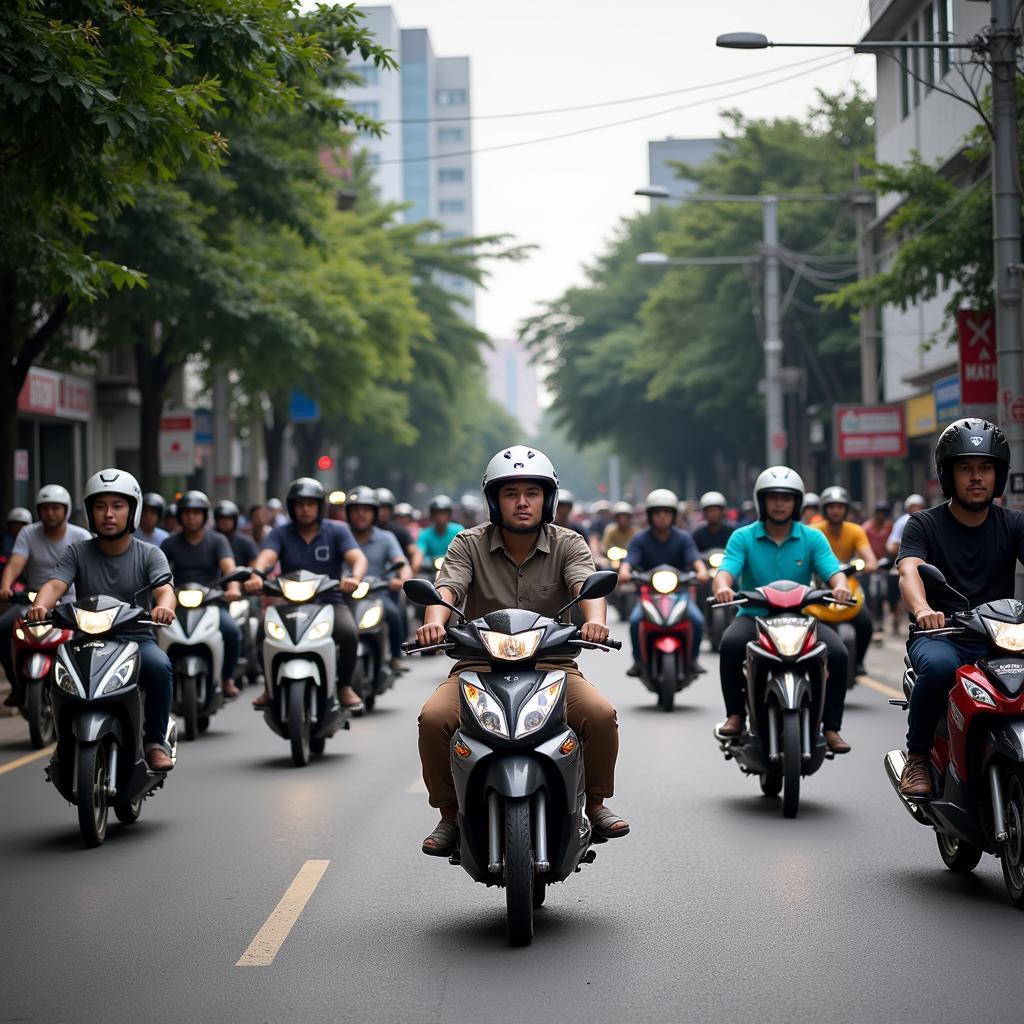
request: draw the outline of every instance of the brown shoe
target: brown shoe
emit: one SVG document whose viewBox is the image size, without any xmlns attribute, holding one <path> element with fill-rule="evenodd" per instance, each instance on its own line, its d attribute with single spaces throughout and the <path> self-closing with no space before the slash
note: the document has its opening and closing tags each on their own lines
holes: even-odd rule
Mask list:
<svg viewBox="0 0 1024 1024">
<path fill-rule="evenodd" d="M 237 685 L 231 679 L 222 681 L 222 691 L 226 699 L 235 699 L 241 692 Z"/>
<path fill-rule="evenodd" d="M 910 754 L 901 775 L 900 784 L 900 794 L 910 800 L 923 800 L 930 799 L 933 794 L 933 784 L 928 757 L 923 755 L 916 755 Z"/>
<path fill-rule="evenodd" d="M 745 724 L 745 720 L 743 715 L 729 715 L 726 720 L 716 726 L 716 734 L 725 738 L 734 738 L 739 736 L 744 732 Z"/>
<path fill-rule="evenodd" d="M 146 759 L 150 770 L 154 772 L 169 772 L 174 766 L 173 762 L 166 752 L 161 747 L 152 747 L 146 753 Z"/>
<path fill-rule="evenodd" d="M 841 736 L 837 730 L 824 730 L 824 738 L 831 753 L 838 755 L 839 754 L 850 753 L 851 747 Z"/>
<path fill-rule="evenodd" d="M 271 701 L 269 693 L 265 690 L 261 695 L 252 701 L 252 706 L 257 709 L 263 710 L 270 705 Z"/>
<path fill-rule="evenodd" d="M 363 701 L 351 686 L 344 686 L 339 689 L 338 697 L 339 701 L 343 708 L 352 711 L 363 710 Z"/>
</svg>

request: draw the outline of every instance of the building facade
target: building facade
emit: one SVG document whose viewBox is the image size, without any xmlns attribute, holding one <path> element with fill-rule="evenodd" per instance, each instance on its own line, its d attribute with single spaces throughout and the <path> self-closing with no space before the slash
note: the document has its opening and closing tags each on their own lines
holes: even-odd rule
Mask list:
<svg viewBox="0 0 1024 1024">
<path fill-rule="evenodd" d="M 513 339 L 493 340 L 491 348 L 484 350 L 484 356 L 490 395 L 516 420 L 524 437 L 536 437 L 539 431 L 542 411 L 540 406 L 539 385 L 536 365 L 531 361 L 530 354 L 522 343 Z"/>
</svg>

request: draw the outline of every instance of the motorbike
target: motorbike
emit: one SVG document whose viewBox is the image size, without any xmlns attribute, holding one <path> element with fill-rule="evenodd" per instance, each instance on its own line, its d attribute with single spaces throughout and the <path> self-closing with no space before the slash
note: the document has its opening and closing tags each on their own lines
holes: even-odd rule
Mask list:
<svg viewBox="0 0 1024 1024">
<path fill-rule="evenodd" d="M 827 649 L 817 636 L 816 618 L 801 613 L 812 605 L 836 601 L 831 590 L 815 589 L 785 579 L 753 590 L 740 591 L 732 605 L 757 607 L 757 641 L 748 643 L 745 670 L 748 731 L 736 737 L 721 736 L 716 727 L 715 736 L 726 760 L 734 760 L 745 775 L 758 775 L 764 796 L 782 796 L 782 814 L 791 819 L 798 813 L 802 777 L 817 773 L 824 760 L 834 758 L 823 738 L 821 728 L 825 694 Z"/>
<path fill-rule="evenodd" d="M 140 665 L 137 642 L 117 635 L 128 627 L 157 626 L 146 611 L 134 603 L 149 587 L 137 593 L 131 603 L 108 596 L 92 596 L 58 606 L 40 622 L 74 633 L 59 649 L 53 667 L 53 711 L 57 734 L 56 749 L 46 769 L 46 778 L 64 799 L 76 805 L 80 832 L 87 847 L 101 846 L 106 836 L 110 808 L 121 823 L 130 825 L 139 819 L 143 801 L 164 785 L 167 772 L 151 772 L 145 758 L 143 739 L 143 696 L 139 683 Z M 165 738 L 172 762 L 177 760 L 177 724 L 172 714 Z M 171 583 L 169 575 L 155 583 L 153 588 Z"/>
<path fill-rule="evenodd" d="M 698 677 L 691 667 L 698 652 L 694 650 L 692 625 L 686 615 L 691 600 L 690 585 L 697 579 L 694 573 L 681 571 L 670 565 L 661 565 L 647 573 L 633 572 L 631 579 L 639 584 L 639 601 L 642 612 L 639 627 L 640 679 L 648 690 L 657 695 L 659 707 L 668 713 L 673 710 L 676 695 Z"/>
<path fill-rule="evenodd" d="M 1013 599 L 996 600 L 971 609 L 969 600 L 950 587 L 939 569 L 924 562 L 917 569 L 928 590 L 943 590 L 963 605 L 963 610 L 946 617 L 950 624 L 939 629 L 915 630 L 913 635 L 938 636 L 961 636 L 986 646 L 987 654 L 973 664 L 961 665 L 949 694 L 946 717 L 939 724 L 930 758 L 933 797 L 910 799 L 899 793 L 899 781 L 907 757 L 903 750 L 888 751 L 884 760 L 885 770 L 902 804 L 917 822 L 934 829 L 940 856 L 950 870 L 964 875 L 974 869 L 985 852 L 1000 859 L 1006 891 L 1013 906 L 1024 910 L 1024 654 L 1024 604 Z M 907 710 L 916 679 L 908 655 L 903 681 L 904 699 L 889 702 Z"/>
<path fill-rule="evenodd" d="M 259 659 L 257 640 L 259 621 L 259 598 L 252 596 L 244 596 L 231 601 L 228 606 L 229 613 L 240 630 L 242 640 L 239 660 L 236 675 L 236 684 L 242 687 L 246 682 L 255 686 L 262 682 L 262 672 Z"/>
<path fill-rule="evenodd" d="M 637 599 L 636 588 L 630 584 L 624 585 L 620 584 L 608 597 L 608 603 L 617 613 L 621 621 L 628 623 Z M 617 572 L 621 564 L 627 558 L 627 548 L 613 546 L 607 550 L 604 561 L 608 568 Z"/>
<path fill-rule="evenodd" d="M 539 660 L 576 657 L 581 649 L 621 649 L 617 641 L 596 644 L 583 641 L 574 625 L 562 623 L 561 616 L 581 601 L 607 596 L 615 586 L 616 573 L 605 571 L 589 575 L 577 597 L 550 619 L 524 609 L 499 609 L 471 622 L 444 600 L 430 582 L 416 579 L 404 583 L 409 599 L 423 606 L 442 604 L 454 613 L 457 624 L 449 626 L 444 643 L 422 648 L 413 640 L 402 646 L 412 654 L 438 649 L 455 659 L 488 664 L 486 671 L 464 671 L 460 678 L 460 724 L 451 741 L 451 759 L 458 799 L 459 849 L 449 858 L 480 884 L 505 887 L 508 936 L 511 945 L 525 945 L 533 939 L 535 910 L 543 904 L 548 886 L 562 881 L 596 858 L 591 846 L 598 841 L 585 814 L 582 742 L 565 722 L 566 681 L 564 672 L 538 669 Z"/>
<path fill-rule="evenodd" d="M 264 719 L 271 730 L 289 741 L 293 764 L 298 767 L 308 765 L 311 755 L 321 755 L 328 739 L 340 729 L 350 729 L 351 712 L 340 704 L 337 695 L 337 659 L 334 638 L 334 611 L 330 604 L 317 602 L 316 597 L 337 589 L 338 581 L 322 575 L 301 570 L 271 579 L 264 578 L 263 589 L 266 594 L 283 598 L 284 604 L 267 607 L 264 622 L 263 666 L 271 701 L 263 710 Z"/>
<path fill-rule="evenodd" d="M 347 597 L 359 631 L 359 652 L 358 657 L 360 685 L 355 688 L 360 692 L 366 712 L 374 710 L 376 698 L 393 686 L 399 673 L 391 668 L 388 630 L 383 602 L 389 599 L 385 594 L 389 587 L 389 575 L 406 563 L 402 560 L 394 562 L 387 567 L 386 575 L 380 578 L 364 577 L 354 592 Z"/>
<path fill-rule="evenodd" d="M 439 556 L 432 558 L 424 555 L 421 561 L 420 567 L 417 571 L 416 578 L 423 579 L 433 584 L 444 562 L 444 556 Z M 413 605 L 413 620 L 416 625 L 422 625 L 424 613 L 422 606 Z"/>
<path fill-rule="evenodd" d="M 722 636 L 735 617 L 736 613 L 735 609 L 719 605 L 710 601 L 712 591 L 711 584 L 721 566 L 725 552 L 722 547 L 701 552 L 701 557 L 708 567 L 709 582 L 698 585 L 698 599 L 702 605 L 709 604 L 709 610 L 706 617 L 706 632 L 712 651 L 719 652 Z"/>
<path fill-rule="evenodd" d="M 247 567 L 236 570 L 210 587 L 195 583 L 184 584 L 176 590 L 175 620 L 158 634 L 160 646 L 167 653 L 172 665 L 174 685 L 173 711 L 183 718 L 185 740 L 192 741 L 208 729 L 210 720 L 223 706 L 225 700 L 221 683 L 224 654 L 223 638 L 220 629 L 219 607 L 223 602 L 223 588 L 230 583 L 248 579 L 252 573 Z"/>
<path fill-rule="evenodd" d="M 55 655 L 59 647 L 71 638 L 72 632 L 46 623 L 29 623 L 20 615 L 14 622 L 12 633 L 12 656 L 15 670 L 20 678 L 22 697 L 18 710 L 28 723 L 31 743 L 35 749 L 40 749 L 53 742 L 56 736 L 50 678 Z M 34 592 L 21 591 L 12 594 L 12 603 L 31 605 L 36 596 Z"/>
</svg>

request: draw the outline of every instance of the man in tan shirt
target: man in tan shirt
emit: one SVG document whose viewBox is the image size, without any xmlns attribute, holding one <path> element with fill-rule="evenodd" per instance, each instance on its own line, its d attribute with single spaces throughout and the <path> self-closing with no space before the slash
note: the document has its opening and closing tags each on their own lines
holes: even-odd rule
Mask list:
<svg viewBox="0 0 1024 1024">
<path fill-rule="evenodd" d="M 576 594 L 595 567 L 587 542 L 575 532 L 552 524 L 558 483 L 553 466 L 543 453 L 520 445 L 495 454 L 484 475 L 483 490 L 491 521 L 460 533 L 453 539 L 435 584 L 447 602 L 462 607 L 469 620 L 503 608 L 524 608 L 551 617 Z M 581 674 L 573 661 L 541 663 L 540 667 L 558 667 L 567 677 L 566 720 L 583 741 L 586 784 L 586 811 L 596 834 L 610 839 L 628 834 L 629 824 L 603 803 L 612 794 L 618 741 L 615 707 Z M 458 845 L 457 798 L 450 763 L 450 741 L 459 724 L 459 674 L 472 666 L 460 662 L 427 700 L 419 717 L 419 751 L 430 804 L 441 811 L 441 821 L 423 844 L 424 854 L 446 856 Z M 608 638 L 605 601 L 582 601 L 582 639 L 600 644 Z M 415 636 L 422 647 L 443 642 L 449 611 L 441 605 L 425 610 L 425 620 Z"/>
</svg>

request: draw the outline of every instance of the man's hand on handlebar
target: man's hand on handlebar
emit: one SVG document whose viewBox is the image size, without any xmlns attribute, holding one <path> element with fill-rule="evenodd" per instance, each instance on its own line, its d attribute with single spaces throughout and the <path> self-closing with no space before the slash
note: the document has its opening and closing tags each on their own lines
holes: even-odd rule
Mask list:
<svg viewBox="0 0 1024 1024">
<path fill-rule="evenodd" d="M 263 587 L 263 579 L 258 575 L 254 573 L 244 584 L 244 589 L 247 594 L 255 594 L 260 592 Z"/>
<path fill-rule="evenodd" d="M 734 590 L 727 586 L 723 586 L 713 595 L 716 603 L 726 603 L 736 600 L 736 595 Z"/>
<path fill-rule="evenodd" d="M 161 606 L 157 606 L 152 609 L 150 617 L 154 622 L 164 625 L 169 625 L 175 620 L 175 614 L 171 609 Z"/>
<path fill-rule="evenodd" d="M 588 621 L 583 624 L 580 630 L 581 639 L 588 642 L 602 644 L 606 642 L 609 636 L 609 629 L 605 623 L 594 621 Z"/>
<path fill-rule="evenodd" d="M 942 628 L 946 625 L 944 613 L 935 611 L 926 606 L 915 612 L 915 618 L 916 624 L 919 629 L 935 629 Z"/>
<path fill-rule="evenodd" d="M 446 635 L 446 630 L 443 625 L 435 623 L 430 623 L 420 626 L 416 631 L 416 639 L 419 646 L 424 647 L 444 643 Z"/>
<path fill-rule="evenodd" d="M 45 607 L 43 605 L 35 604 L 28 611 L 26 615 L 27 621 L 34 622 L 40 621 L 47 615 L 49 610 Z"/>
<path fill-rule="evenodd" d="M 851 602 L 855 599 L 854 598 L 852 593 L 848 586 L 842 586 L 833 588 L 832 593 L 833 598 L 836 603 Z"/>
<path fill-rule="evenodd" d="M 347 594 L 352 594 L 358 587 L 362 580 L 357 580 L 351 576 L 346 576 L 339 581 L 338 589 Z"/>
</svg>

